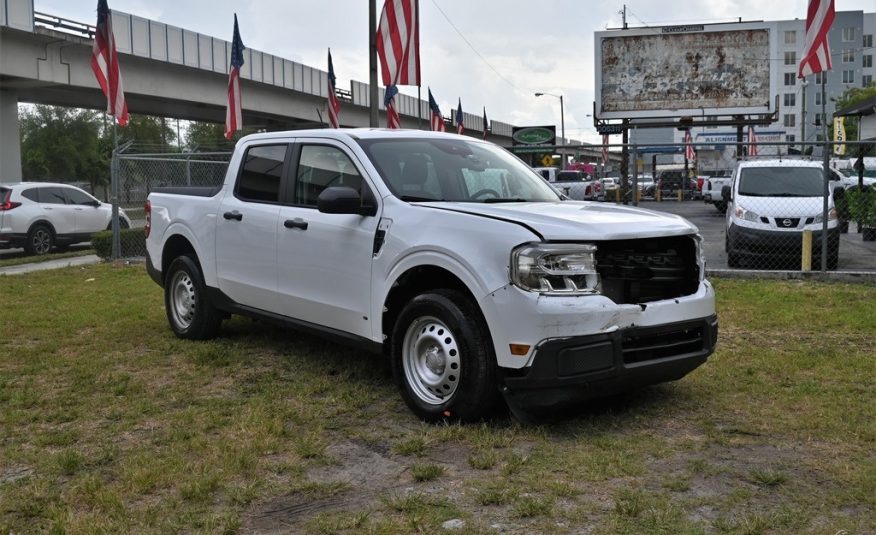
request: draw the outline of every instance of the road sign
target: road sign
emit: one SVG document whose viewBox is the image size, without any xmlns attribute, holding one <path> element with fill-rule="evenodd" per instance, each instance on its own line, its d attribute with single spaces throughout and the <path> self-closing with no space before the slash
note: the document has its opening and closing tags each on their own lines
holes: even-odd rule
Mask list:
<svg viewBox="0 0 876 535">
<path fill-rule="evenodd" d="M 543 166 L 548 167 L 552 165 L 553 164 L 553 160 L 552 156 L 545 154 L 541 160 L 541 162 Z"/>
</svg>

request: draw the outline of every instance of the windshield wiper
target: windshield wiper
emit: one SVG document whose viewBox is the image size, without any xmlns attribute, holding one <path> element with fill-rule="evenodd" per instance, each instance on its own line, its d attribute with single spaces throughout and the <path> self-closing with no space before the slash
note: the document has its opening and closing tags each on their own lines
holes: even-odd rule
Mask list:
<svg viewBox="0 0 876 535">
<path fill-rule="evenodd" d="M 502 203 L 523 202 L 529 202 L 529 200 L 527 199 L 516 197 L 511 197 L 507 198 L 488 198 L 483 201 L 485 203 Z"/>
<path fill-rule="evenodd" d="M 414 196 L 404 195 L 399 197 L 402 201 L 411 202 L 441 202 L 445 200 L 443 199 L 430 198 Z"/>
</svg>

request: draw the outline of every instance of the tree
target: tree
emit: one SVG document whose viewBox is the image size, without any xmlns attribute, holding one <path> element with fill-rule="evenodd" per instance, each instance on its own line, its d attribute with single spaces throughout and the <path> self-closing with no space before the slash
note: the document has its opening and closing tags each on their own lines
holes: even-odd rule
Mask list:
<svg viewBox="0 0 876 535">
<path fill-rule="evenodd" d="M 835 110 L 840 110 L 860 103 L 868 99 L 876 98 L 876 81 L 865 87 L 853 87 L 846 90 L 835 102 Z M 850 141 L 854 141 L 858 140 L 858 132 L 860 117 L 847 117 L 845 123 L 845 129 L 846 139 Z M 829 131 L 830 139 L 834 139 L 833 124 L 829 124 Z M 872 146 L 868 149 L 870 154 L 874 154 L 874 149 Z"/>
<path fill-rule="evenodd" d="M 101 121 L 97 113 L 89 110 L 40 105 L 25 107 L 20 123 L 22 173 L 24 180 L 55 180 L 67 182 L 88 182 L 93 192 L 98 185 L 109 183 L 109 153 L 100 141 Z"/>
<path fill-rule="evenodd" d="M 236 131 L 230 140 L 224 138 L 224 125 L 216 123 L 196 122 L 190 122 L 187 130 L 185 143 L 189 150 L 206 151 L 231 151 L 238 140 L 242 137 L 249 134 L 264 131 L 263 129 L 248 127 Z"/>
<path fill-rule="evenodd" d="M 137 148 L 151 152 L 176 152 L 175 144 L 176 134 L 163 118 L 152 116 L 131 114 L 127 126 L 118 129 L 119 145 L 132 140 Z"/>
</svg>

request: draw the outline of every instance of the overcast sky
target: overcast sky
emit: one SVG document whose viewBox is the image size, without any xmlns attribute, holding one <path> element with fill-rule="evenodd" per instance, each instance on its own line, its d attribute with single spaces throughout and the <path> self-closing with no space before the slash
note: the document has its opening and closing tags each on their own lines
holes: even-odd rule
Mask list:
<svg viewBox="0 0 876 535">
<path fill-rule="evenodd" d="M 429 85 L 445 116 L 461 97 L 464 112 L 480 114 L 484 105 L 489 118 L 517 125 L 555 124 L 560 132 L 559 99 L 546 96 L 535 98 L 533 92 L 564 94 L 566 134 L 569 138 L 600 143 L 590 119 L 594 99 L 593 32 L 621 26 L 622 1 L 547 0 L 420 0 L 421 73 L 424 99 Z M 241 35 L 245 46 L 326 70 L 326 48 L 331 47 L 339 88 L 349 88 L 349 80 L 368 81 L 368 0 L 108 0 L 110 8 L 231 41 L 234 12 L 238 14 Z M 627 13 L 629 26 L 678 24 L 768 20 L 805 19 L 806 0 L 696 0 L 685 3 L 660 1 L 628 0 Z M 94 25 L 97 0 L 35 0 L 35 10 Z M 836 11 L 874 11 L 874 0 L 835 0 Z M 401 92 L 416 95 L 416 87 L 401 87 Z M 377 0 L 378 15 L 384 0 Z"/>
</svg>

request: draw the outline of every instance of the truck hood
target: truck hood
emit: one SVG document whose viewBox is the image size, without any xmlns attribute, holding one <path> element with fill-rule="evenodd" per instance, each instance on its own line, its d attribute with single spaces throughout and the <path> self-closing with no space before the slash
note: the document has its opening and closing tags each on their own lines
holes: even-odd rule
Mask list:
<svg viewBox="0 0 876 535">
<path fill-rule="evenodd" d="M 628 206 L 581 201 L 500 203 L 493 204 L 444 202 L 423 204 L 430 207 L 514 222 L 529 227 L 549 241 L 566 240 L 576 241 L 585 240 L 609 240 L 643 238 L 690 234 L 698 232 L 698 228 L 680 216 Z"/>
</svg>

